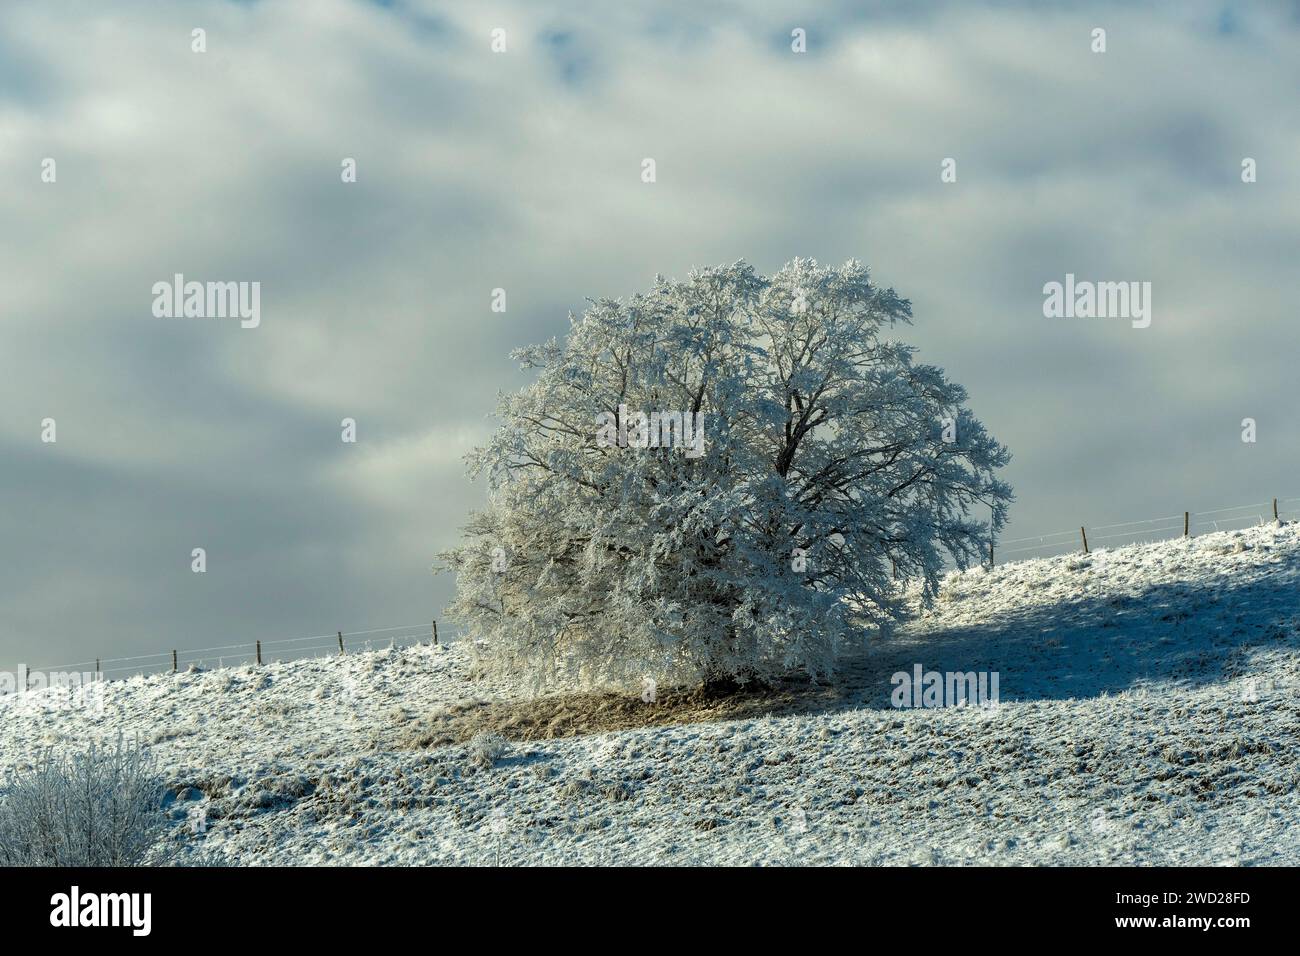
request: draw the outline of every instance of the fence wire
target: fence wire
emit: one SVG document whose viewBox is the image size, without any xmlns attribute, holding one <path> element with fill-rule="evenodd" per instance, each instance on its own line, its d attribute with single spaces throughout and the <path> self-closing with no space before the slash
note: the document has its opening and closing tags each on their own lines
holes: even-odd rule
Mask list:
<svg viewBox="0 0 1300 956">
<path fill-rule="evenodd" d="M 408 646 L 433 641 L 433 622 L 419 625 L 396 625 L 356 631 L 239 643 L 68 663 L 26 667 L 28 673 L 98 673 L 104 679 L 123 679 L 130 676 L 173 671 L 173 660 L 177 671 L 237 666 L 256 662 L 260 653 L 262 664 L 336 655 L 342 652 L 374 650 L 389 646 Z"/>
<path fill-rule="evenodd" d="M 1049 556 L 1083 549 L 1083 532 L 1086 532 L 1089 547 L 1098 542 L 1148 543 L 1183 536 L 1185 519 L 1188 534 L 1238 529 L 1247 526 L 1263 524 L 1273 519 L 1273 501 L 1205 511 L 1155 518 L 1073 529 L 994 542 L 995 559 L 1012 555 L 1029 556 Z M 1277 514 L 1279 518 L 1300 516 L 1300 498 L 1277 499 Z M 1093 534 L 1098 531 L 1111 532 L 1104 534 Z"/>
</svg>

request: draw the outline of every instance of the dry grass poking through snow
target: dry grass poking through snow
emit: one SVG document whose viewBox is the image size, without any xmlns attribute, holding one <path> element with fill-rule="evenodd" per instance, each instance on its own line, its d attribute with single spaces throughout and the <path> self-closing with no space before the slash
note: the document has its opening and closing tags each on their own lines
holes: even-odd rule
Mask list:
<svg viewBox="0 0 1300 956">
<path fill-rule="evenodd" d="M 464 702 L 445 707 L 420 724 L 408 740 L 410 746 L 424 748 L 465 743 L 481 733 L 497 733 L 513 741 L 536 741 L 642 728 L 830 711 L 855 704 L 854 684 L 841 680 L 830 686 L 791 680 L 775 686 L 752 685 L 719 694 L 697 689 L 660 692 L 652 704 L 635 695 L 605 692 L 557 694 L 530 699 Z"/>
</svg>

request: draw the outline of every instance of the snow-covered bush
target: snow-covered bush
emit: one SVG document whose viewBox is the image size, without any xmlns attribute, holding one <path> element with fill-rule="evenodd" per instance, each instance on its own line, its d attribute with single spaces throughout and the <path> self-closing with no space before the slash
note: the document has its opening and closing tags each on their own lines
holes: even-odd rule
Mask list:
<svg viewBox="0 0 1300 956">
<path fill-rule="evenodd" d="M 113 748 L 92 745 L 82 753 L 57 755 L 48 749 L 34 767 L 11 773 L 0 798 L 0 866 L 129 866 L 142 864 L 166 827 L 162 804 L 165 787 L 146 751 L 137 744 L 123 742 L 120 737 Z"/>
<path fill-rule="evenodd" d="M 864 625 L 886 626 L 901 613 L 900 586 L 908 577 L 921 579 L 926 597 L 934 595 L 947 554 L 963 569 L 986 555 L 990 534 L 1003 524 L 1011 490 L 993 475 L 1010 457 L 963 405 L 967 394 L 935 367 L 913 363 L 913 348 L 881 337 L 885 330 L 911 318 L 910 302 L 871 283 L 867 269 L 853 260 L 836 269 L 797 259 L 767 278 L 744 263 L 692 272 L 685 281 L 657 280 L 650 291 L 624 300 L 596 299 L 564 338 L 517 351 L 523 367 L 540 370 L 537 382 L 499 402 L 501 425 L 489 443 L 469 456 L 471 474 L 488 476 L 489 506 L 470 518 L 462 545 L 441 558 L 456 573 L 458 594 L 450 612 L 466 626 L 488 670 L 550 683 L 637 687 L 648 674 L 661 684 L 766 678 L 794 670 L 827 676 L 846 643 L 862 638 Z"/>
<path fill-rule="evenodd" d="M 471 739 L 468 746 L 470 763 L 477 768 L 490 769 L 497 760 L 504 756 L 508 750 L 508 742 L 501 734 L 494 732 L 480 732 Z"/>
</svg>

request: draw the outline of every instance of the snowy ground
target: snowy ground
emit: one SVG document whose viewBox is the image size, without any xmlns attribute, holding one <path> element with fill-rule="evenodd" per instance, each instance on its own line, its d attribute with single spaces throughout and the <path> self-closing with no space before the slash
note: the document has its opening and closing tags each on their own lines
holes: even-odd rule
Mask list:
<svg viewBox="0 0 1300 956">
<path fill-rule="evenodd" d="M 1023 563 L 951 576 L 936 606 L 849 665 L 850 706 L 820 714 L 649 729 L 515 745 L 489 769 L 476 769 L 464 745 L 419 751 L 406 745 L 416 721 L 439 705 L 507 693 L 467 679 L 463 648 L 418 647 L 256 667 L 142 678 L 106 685 L 101 707 L 70 705 L 61 690 L 0 697 L 0 771 L 32 758 L 42 745 L 77 746 L 124 732 L 150 742 L 175 788 L 176 837 L 244 864 L 634 863 L 833 864 L 1300 864 L 1300 587 L 1300 525 L 1286 525 Z M 890 674 L 920 663 L 927 669 L 999 672 L 1000 707 L 894 710 Z M 205 812 L 206 833 L 191 836 L 189 825 Z"/>
</svg>

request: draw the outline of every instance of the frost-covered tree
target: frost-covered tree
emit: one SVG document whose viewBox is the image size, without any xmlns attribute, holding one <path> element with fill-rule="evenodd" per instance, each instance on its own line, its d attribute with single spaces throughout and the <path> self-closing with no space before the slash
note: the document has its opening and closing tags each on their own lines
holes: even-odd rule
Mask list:
<svg viewBox="0 0 1300 956">
<path fill-rule="evenodd" d="M 887 328 L 911 321 L 910 301 L 871 283 L 867 269 L 854 260 L 834 269 L 797 259 L 767 278 L 744 263 L 692 272 L 684 282 L 657 278 L 651 290 L 625 300 L 595 300 L 561 340 L 521 349 L 514 356 L 539 373 L 535 383 L 499 402 L 500 427 L 486 446 L 469 455 L 470 473 L 488 477 L 488 506 L 469 520 L 463 544 L 441 558 L 458 576 L 452 615 L 465 626 L 487 668 L 544 684 L 635 686 L 648 676 L 662 685 L 769 678 L 794 671 L 826 678 L 844 649 L 899 618 L 903 579 L 919 579 L 932 598 L 947 555 L 961 568 L 980 559 L 1005 519 L 1011 489 L 994 474 L 1010 457 L 963 405 L 967 394 L 938 368 L 913 362 L 913 348 L 881 337 Z"/>
</svg>

